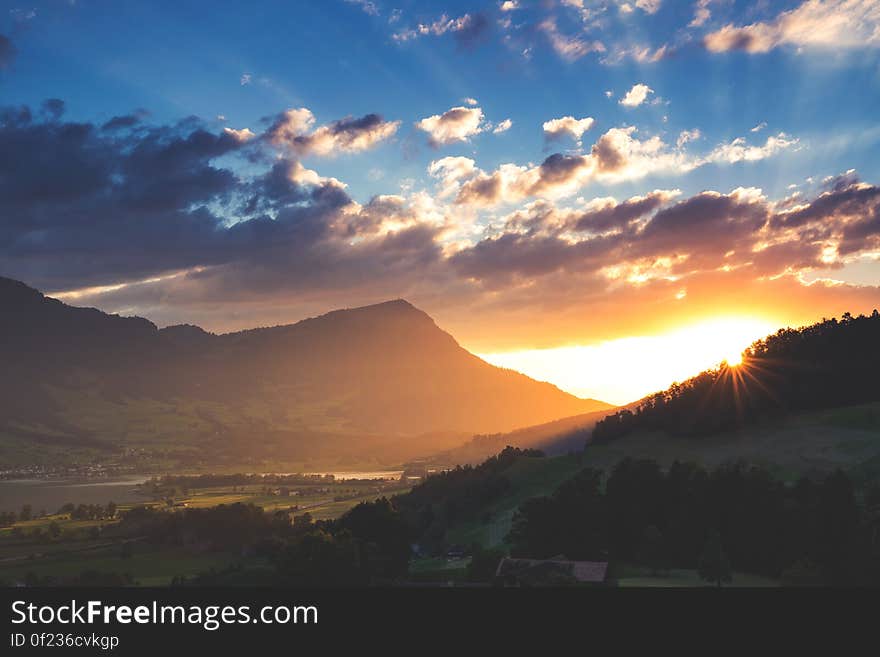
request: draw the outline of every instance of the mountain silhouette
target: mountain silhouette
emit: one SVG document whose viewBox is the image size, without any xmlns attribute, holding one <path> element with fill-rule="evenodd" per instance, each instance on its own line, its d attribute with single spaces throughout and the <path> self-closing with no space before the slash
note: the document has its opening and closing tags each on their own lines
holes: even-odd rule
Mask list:
<svg viewBox="0 0 880 657">
<path fill-rule="evenodd" d="M 63 447 L 65 440 L 137 447 L 161 443 L 166 450 L 188 447 L 246 451 L 271 443 L 275 452 L 304 447 L 297 441 L 330 441 L 342 448 L 345 436 L 368 436 L 388 442 L 419 435 L 418 451 L 449 446 L 453 436 L 500 432 L 611 407 L 601 402 L 576 398 L 553 386 L 489 364 L 465 350 L 422 311 L 401 299 L 359 308 L 338 310 L 293 324 L 217 335 L 188 324 L 159 329 L 147 319 L 110 315 L 94 309 L 72 307 L 13 280 L 0 278 L 0 357 L 6 365 L 0 373 L 0 436 L 25 445 L 36 436 Z"/>
</svg>

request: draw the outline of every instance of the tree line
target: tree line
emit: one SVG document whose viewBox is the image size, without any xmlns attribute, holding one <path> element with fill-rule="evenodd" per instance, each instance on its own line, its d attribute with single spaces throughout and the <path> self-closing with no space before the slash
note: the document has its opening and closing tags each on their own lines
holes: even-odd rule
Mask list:
<svg viewBox="0 0 880 657">
<path fill-rule="evenodd" d="M 392 499 L 412 529 L 413 536 L 428 553 L 440 554 L 445 546 L 445 536 L 448 529 L 477 517 L 493 501 L 504 495 L 512 486 L 506 471 L 522 457 L 543 457 L 543 452 L 533 449 L 522 449 L 508 446 L 499 453 L 487 459 L 478 465 L 459 465 L 452 469 L 432 474 L 405 494 L 396 496 Z"/>
<path fill-rule="evenodd" d="M 799 329 L 787 328 L 754 343 L 744 352 L 741 365 L 731 367 L 725 363 L 641 400 L 634 408 L 622 410 L 599 421 L 593 431 L 591 441 L 605 443 L 636 430 L 660 431 L 683 436 L 700 436 L 733 429 L 763 419 L 795 410 L 819 409 L 858 404 L 880 400 L 880 313 L 875 309 L 871 316 L 844 314 L 840 320 L 833 318 Z"/>
<path fill-rule="evenodd" d="M 308 512 L 292 518 L 287 511 L 266 512 L 258 506 L 239 503 L 199 509 L 186 509 L 178 513 L 169 513 L 147 507 L 136 507 L 123 514 L 118 530 L 123 535 L 144 537 L 149 543 L 164 545 L 184 545 L 208 551 L 221 550 L 247 556 L 262 557 L 270 563 L 275 572 L 273 584 L 295 586 L 355 586 L 394 581 L 406 575 L 410 554 L 410 530 L 400 513 L 388 499 L 380 498 L 372 502 L 360 503 L 336 520 L 315 521 Z M 213 575 L 207 573 L 190 583 L 203 584 L 217 583 Z M 178 584 L 187 582 L 178 578 Z"/>
<path fill-rule="evenodd" d="M 614 564 L 642 564 L 658 571 L 670 568 L 699 568 L 710 580 L 720 582 L 733 570 L 781 579 L 788 584 L 880 585 L 880 485 L 858 492 L 847 475 L 838 471 L 817 481 L 804 477 L 789 486 L 773 477 L 765 469 L 740 463 L 721 466 L 710 471 L 691 463 L 675 463 L 665 472 L 654 460 L 621 460 L 606 479 L 599 470 L 585 469 L 549 496 L 530 499 L 520 506 L 507 539 L 513 556 L 547 558 L 562 554 L 571 559 L 608 561 Z"/>
</svg>

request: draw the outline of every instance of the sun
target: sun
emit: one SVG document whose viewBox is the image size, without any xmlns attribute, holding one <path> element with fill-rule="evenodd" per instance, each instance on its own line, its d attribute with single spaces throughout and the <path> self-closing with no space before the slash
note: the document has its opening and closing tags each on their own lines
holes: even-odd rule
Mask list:
<svg viewBox="0 0 880 657">
<path fill-rule="evenodd" d="M 742 353 L 754 341 L 773 333 L 780 324 L 768 319 L 744 316 L 716 316 L 692 322 L 660 334 L 628 336 L 593 344 L 511 352 L 480 354 L 488 362 L 522 372 L 539 380 L 548 381 L 573 394 L 619 404 L 625 404 L 666 388 L 674 382 L 681 382 L 703 371 L 717 367 L 724 361 L 734 369 L 742 365 Z"/>
<path fill-rule="evenodd" d="M 728 366 L 734 367 L 739 366 L 742 362 L 742 352 L 730 352 L 724 359 Z"/>
</svg>

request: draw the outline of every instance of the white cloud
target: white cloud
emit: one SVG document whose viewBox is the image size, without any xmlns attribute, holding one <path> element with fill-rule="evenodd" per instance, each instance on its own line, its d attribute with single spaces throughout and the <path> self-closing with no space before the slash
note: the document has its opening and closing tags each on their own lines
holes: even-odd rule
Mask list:
<svg viewBox="0 0 880 657">
<path fill-rule="evenodd" d="M 503 12 L 508 12 L 520 9 L 520 6 L 517 0 L 506 0 L 500 4 L 500 10 Z"/>
<path fill-rule="evenodd" d="M 720 145 L 704 156 L 691 155 L 684 150 L 684 145 L 701 137 L 698 129 L 681 132 L 674 148 L 657 136 L 641 139 L 636 134 L 636 127 L 611 128 L 600 136 L 587 154 L 553 154 L 539 164 L 518 165 L 506 162 L 490 172 L 478 168 L 473 159 L 464 157 L 444 158 L 431 163 L 428 173 L 438 181 L 439 195 L 443 198 L 455 197 L 455 204 L 484 207 L 517 202 L 529 197 L 554 198 L 569 196 L 591 183 L 615 184 L 638 180 L 650 175 L 682 175 L 704 165 L 757 161 L 798 146 L 798 140 L 781 133 L 768 139 L 763 145 L 749 145 L 742 137 Z"/>
<path fill-rule="evenodd" d="M 781 13 L 769 22 L 758 22 L 743 26 L 727 25 L 705 37 L 704 44 L 710 51 L 719 52 L 734 50 L 743 50 L 750 53 L 764 53 L 782 45 L 792 45 L 796 47 L 839 49 L 866 47 L 880 47 L 880 0 L 807 0 L 796 8 Z"/>
<path fill-rule="evenodd" d="M 705 24 L 711 17 L 711 11 L 709 7 L 713 0 L 698 0 L 694 6 L 694 17 L 688 25 L 690 27 L 699 27 Z"/>
<path fill-rule="evenodd" d="M 682 131 L 679 135 L 676 143 L 676 147 L 680 149 L 684 145 L 689 142 L 697 140 L 701 138 L 701 131 L 696 128 L 695 129 Z"/>
<path fill-rule="evenodd" d="M 552 119 L 542 124 L 542 128 L 546 139 L 557 139 L 567 134 L 579 142 L 583 134 L 592 127 L 595 121 L 592 117 L 586 117 L 579 119 L 569 116 Z"/>
<path fill-rule="evenodd" d="M 418 121 L 414 126 L 430 135 L 430 140 L 433 145 L 443 145 L 466 141 L 472 136 L 482 132 L 485 128 L 482 108 L 458 106 L 448 110 L 441 115 L 434 115 Z"/>
<path fill-rule="evenodd" d="M 473 28 L 477 19 L 472 14 L 465 14 L 457 18 L 451 18 L 444 13 L 440 18 L 431 23 L 421 23 L 414 29 L 406 29 L 392 35 L 393 39 L 399 42 L 406 42 L 421 36 L 429 36 L 427 35 L 440 36 L 449 33 L 459 32 Z"/>
<path fill-rule="evenodd" d="M 707 157 L 705 161 L 733 163 L 744 161 L 755 161 L 764 159 L 784 150 L 797 147 L 800 141 L 783 133 L 768 137 L 764 144 L 760 146 L 748 145 L 744 138 L 740 137 L 726 144 L 718 145 Z"/>
<path fill-rule="evenodd" d="M 492 132 L 495 134 L 503 133 L 511 128 L 513 123 L 511 119 L 507 118 L 499 122 L 494 128 Z"/>
<path fill-rule="evenodd" d="M 224 131 L 225 133 L 231 135 L 236 141 L 241 142 L 245 142 L 249 140 L 256 135 L 251 130 L 247 128 L 241 129 L 233 129 L 225 126 Z"/>
<path fill-rule="evenodd" d="M 663 0 L 636 0 L 635 4 L 636 7 L 649 14 L 654 14 L 659 10 Z"/>
<path fill-rule="evenodd" d="M 642 83 L 638 83 L 631 88 L 619 102 L 622 105 L 629 107 L 635 107 L 641 105 L 653 91 L 650 87 Z"/>
<path fill-rule="evenodd" d="M 750 131 L 751 132 L 755 133 L 760 131 L 767 127 L 767 123 L 765 122 L 760 122 L 760 123 L 751 128 Z"/>
</svg>

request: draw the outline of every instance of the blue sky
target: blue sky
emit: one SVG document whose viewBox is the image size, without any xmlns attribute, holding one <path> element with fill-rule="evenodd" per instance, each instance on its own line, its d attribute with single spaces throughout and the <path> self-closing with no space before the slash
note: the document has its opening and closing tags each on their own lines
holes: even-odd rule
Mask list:
<svg viewBox="0 0 880 657">
<path fill-rule="evenodd" d="M 171 122 L 191 114 L 210 120 L 222 114 L 230 125 L 258 128 L 260 119 L 288 107 L 308 106 L 321 121 L 376 112 L 405 122 L 396 142 L 361 156 L 327 162 L 321 171 L 345 180 L 360 201 L 408 178 L 424 178 L 425 164 L 440 153 L 476 155 L 484 168 L 508 161 L 536 161 L 546 152 L 540 125 L 553 116 L 594 116 L 597 129 L 634 124 L 644 133 L 673 137 L 683 130 L 700 129 L 703 149 L 744 136 L 760 140 L 748 130 L 766 122 L 765 133 L 787 132 L 810 144 L 812 152 L 751 166 L 704 169 L 676 182 L 686 194 L 733 180 L 742 185 L 760 184 L 772 195 L 784 194 L 786 185 L 855 168 L 866 178 L 876 177 L 877 109 L 880 105 L 880 78 L 876 49 L 815 50 L 781 47 L 759 56 L 738 52 L 716 55 L 699 46 L 699 38 L 714 26 L 772 17 L 801 3 L 716 2 L 715 14 L 703 27 L 687 28 L 694 15 L 693 3 L 666 1 L 653 15 L 637 8 L 625 15 L 612 2 L 592 4 L 600 28 L 586 31 L 578 9 L 560 3 L 520 2 L 522 9 L 501 13 L 497 3 L 452 2 L 440 3 L 375 2 L 377 16 L 343 0 L 322 2 L 252 2 L 240 8 L 197 2 L 52 1 L 10 5 L 0 24 L 14 39 L 19 56 L 1 80 L 7 101 L 36 105 L 49 96 L 65 99 L 69 118 L 98 120 L 144 108 L 155 122 Z M 468 143 L 435 151 L 426 147 L 411 123 L 460 104 L 463 97 L 476 98 L 489 120 L 511 119 L 514 125 L 502 138 L 484 134 Z M 491 25 L 475 45 L 465 46 L 449 34 L 396 42 L 394 35 L 415 26 L 483 11 Z M 568 36 L 601 39 L 608 52 L 592 53 L 571 61 L 559 56 L 534 26 L 550 16 Z M 662 61 L 641 63 L 626 55 L 619 63 L 602 63 L 618 49 L 664 47 L 678 48 Z M 629 109 L 618 104 L 619 97 L 636 83 L 648 84 L 658 104 Z M 853 140 L 846 149 L 836 149 L 827 143 L 837 138 Z M 502 29 L 496 22 L 508 17 L 521 28 Z M 369 169 L 383 169 L 383 181 L 370 181 Z M 639 185 L 616 187 L 617 193 L 639 192 Z M 872 139 L 859 141 L 858 134 L 876 128 Z M 389 23 L 395 9 L 401 17 Z"/>
<path fill-rule="evenodd" d="M 0 106 L 19 108 L 0 123 L 8 190 L 36 189 L 7 204 L 0 219 L 0 272 L 76 301 L 116 312 L 142 314 L 162 325 L 189 320 L 219 331 L 294 320 L 332 308 L 406 296 L 467 344 L 482 352 L 573 345 L 651 334 L 724 315 L 754 318 L 776 325 L 879 306 L 880 208 L 880 0 L 801 0 L 746 2 L 727 0 L 520 0 L 513 2 L 352 1 L 215 3 L 48 0 L 4 3 L 0 18 Z M 113 117 L 130 117 L 121 129 L 104 126 Z"/>
</svg>

